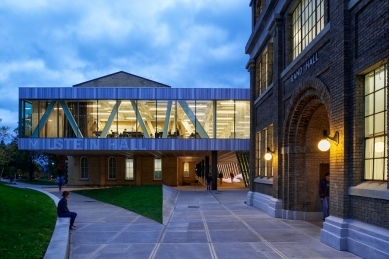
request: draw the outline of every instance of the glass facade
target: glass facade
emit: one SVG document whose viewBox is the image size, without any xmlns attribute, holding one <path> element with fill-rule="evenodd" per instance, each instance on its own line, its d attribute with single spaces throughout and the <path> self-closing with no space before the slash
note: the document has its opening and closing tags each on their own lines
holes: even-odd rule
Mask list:
<svg viewBox="0 0 389 259">
<path fill-rule="evenodd" d="M 365 136 L 365 165 L 364 176 L 365 180 L 387 180 L 387 101 L 387 84 L 386 80 L 387 76 L 387 68 L 383 66 L 373 71 L 365 76 Z"/>
<path fill-rule="evenodd" d="M 97 100 L 20 100 L 20 138 L 222 138 L 249 139 L 250 111 L 249 101 L 219 100 Z"/>
</svg>

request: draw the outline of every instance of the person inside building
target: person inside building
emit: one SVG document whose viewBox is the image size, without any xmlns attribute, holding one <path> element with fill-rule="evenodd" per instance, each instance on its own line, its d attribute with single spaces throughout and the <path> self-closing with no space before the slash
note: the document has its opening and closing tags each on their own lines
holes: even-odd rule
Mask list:
<svg viewBox="0 0 389 259">
<path fill-rule="evenodd" d="M 63 197 L 58 203 L 57 209 L 57 213 L 58 217 L 70 217 L 70 226 L 69 228 L 74 230 L 76 229 L 76 225 L 74 225 L 75 218 L 77 217 L 77 213 L 69 211 L 67 203 L 67 200 L 70 196 L 70 192 L 68 191 L 63 191 L 62 197 Z"/>
<path fill-rule="evenodd" d="M 234 174 L 235 173 L 231 172 L 230 171 L 231 183 L 233 183 L 234 175 Z"/>
<path fill-rule="evenodd" d="M 219 172 L 219 177 L 220 185 L 222 185 L 223 175 L 222 171 Z"/>
<path fill-rule="evenodd" d="M 329 216 L 330 196 L 330 173 L 326 173 L 325 178 L 320 182 L 319 191 L 320 200 L 321 200 L 323 208 L 323 220 L 325 220 L 325 218 Z"/>
</svg>

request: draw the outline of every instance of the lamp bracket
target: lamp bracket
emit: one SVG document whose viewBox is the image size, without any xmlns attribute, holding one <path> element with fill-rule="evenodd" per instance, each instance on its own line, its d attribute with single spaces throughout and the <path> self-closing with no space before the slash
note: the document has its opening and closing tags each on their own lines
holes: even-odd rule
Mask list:
<svg viewBox="0 0 389 259">
<path fill-rule="evenodd" d="M 339 133 L 337 130 L 334 135 L 333 137 L 332 135 L 332 137 L 328 135 L 327 130 L 323 130 L 323 137 L 333 141 L 337 143 L 335 144 L 338 145 L 339 143 Z"/>
<path fill-rule="evenodd" d="M 267 146 L 267 152 L 274 154 L 275 154 L 275 150 L 272 151 L 269 146 L 268 148 Z"/>
</svg>

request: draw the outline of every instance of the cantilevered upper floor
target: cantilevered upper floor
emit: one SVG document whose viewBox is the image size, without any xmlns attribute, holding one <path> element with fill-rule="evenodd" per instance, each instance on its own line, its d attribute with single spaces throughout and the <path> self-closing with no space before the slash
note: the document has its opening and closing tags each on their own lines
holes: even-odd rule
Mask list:
<svg viewBox="0 0 389 259">
<path fill-rule="evenodd" d="M 70 150 L 93 150 L 97 149 L 112 150 L 131 149 L 156 150 L 248 150 L 250 121 L 249 89 L 211 89 L 199 88 L 195 89 L 162 87 L 125 87 L 121 86 L 113 87 L 94 87 L 77 85 L 77 87 L 47 88 L 19 88 L 19 148 L 30 150 L 49 150 L 53 149 Z"/>
</svg>

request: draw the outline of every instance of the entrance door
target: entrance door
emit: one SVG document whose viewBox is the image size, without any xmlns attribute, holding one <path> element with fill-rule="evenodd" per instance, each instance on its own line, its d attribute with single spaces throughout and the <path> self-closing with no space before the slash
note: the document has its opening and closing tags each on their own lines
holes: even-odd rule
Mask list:
<svg viewBox="0 0 389 259">
<path fill-rule="evenodd" d="M 329 163 L 323 163 L 321 164 L 320 165 L 320 181 L 324 179 L 325 179 L 325 174 L 328 173 L 329 173 Z"/>
</svg>

